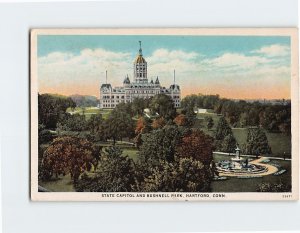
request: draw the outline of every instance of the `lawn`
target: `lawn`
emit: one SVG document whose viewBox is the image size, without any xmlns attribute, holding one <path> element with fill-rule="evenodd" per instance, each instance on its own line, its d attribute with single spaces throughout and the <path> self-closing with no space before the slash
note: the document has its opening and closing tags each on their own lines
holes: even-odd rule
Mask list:
<svg viewBox="0 0 300 233">
<path fill-rule="evenodd" d="M 75 190 L 73 186 L 73 181 L 72 183 L 70 175 L 65 175 L 67 176 L 61 176 L 57 179 L 54 179 L 50 181 L 44 181 L 46 182 L 40 181 L 39 180 L 39 185 L 40 185 L 50 191 L 63 192 L 74 192 Z"/>
<path fill-rule="evenodd" d="M 286 157 L 290 159 L 291 153 L 291 137 L 287 135 L 280 133 L 272 133 L 266 132 L 266 135 L 268 139 L 268 141 L 272 151 L 272 155 L 270 156 L 279 157 L 283 157 L 283 153 L 286 152 Z M 233 128 L 235 129 L 232 129 L 234 136 L 241 147 L 246 141 L 247 139 L 247 129 L 237 128 Z"/>
<path fill-rule="evenodd" d="M 82 115 L 84 112 L 84 116 L 85 114 L 87 120 L 92 116 L 90 115 L 97 114 L 102 114 L 102 117 L 106 120 L 109 115 L 109 113 L 113 110 L 111 109 L 100 109 L 96 107 L 89 107 L 83 108 L 79 107 L 75 107 L 74 109 L 69 108 L 65 111 L 72 114 L 78 114 Z"/>
<path fill-rule="evenodd" d="M 133 159 L 134 162 L 136 162 L 138 158 L 138 150 L 134 148 L 125 148 L 127 149 L 123 149 L 123 153 L 124 157 L 126 154 L 129 158 Z"/>
<path fill-rule="evenodd" d="M 283 157 L 283 153 L 285 152 L 287 158 L 290 158 L 291 154 L 291 136 L 280 133 L 274 133 L 266 132 L 266 135 L 268 139 L 268 141 L 272 151 L 272 155 L 270 156 L 279 157 Z M 215 130 L 219 120 L 220 116 L 216 114 L 208 113 L 198 113 L 197 115 L 197 119 L 195 124 L 194 127 L 199 128 L 204 131 L 207 135 L 213 136 Z M 232 128 L 233 133 L 239 145 L 241 146 L 246 143 L 247 137 L 247 129 L 245 128 Z M 211 116 L 214 122 L 214 125 L 212 129 L 208 130 L 206 126 L 205 116 Z"/>
<path fill-rule="evenodd" d="M 211 186 L 213 192 L 256 192 L 257 186 L 262 183 L 265 182 L 273 184 L 276 184 L 281 182 L 285 184 L 291 184 L 291 161 L 273 160 L 272 159 L 269 163 L 276 164 L 282 168 L 282 169 L 286 169 L 287 171 L 281 175 L 276 176 L 272 174 L 273 175 L 264 176 L 260 178 L 240 179 L 231 177 L 226 180 L 214 181 L 213 181 Z M 226 155 L 222 155 L 214 154 L 214 159 L 215 161 L 226 160 L 230 159 L 231 157 Z"/>
</svg>

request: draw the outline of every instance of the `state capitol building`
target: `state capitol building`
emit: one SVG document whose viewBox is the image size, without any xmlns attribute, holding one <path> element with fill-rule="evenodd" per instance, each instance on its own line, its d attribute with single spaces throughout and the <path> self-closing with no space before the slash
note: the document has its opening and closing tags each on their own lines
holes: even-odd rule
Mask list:
<svg viewBox="0 0 300 233">
<path fill-rule="evenodd" d="M 111 84 L 106 83 L 101 85 L 100 92 L 100 108 L 104 109 L 108 109 L 116 107 L 120 103 L 125 103 L 132 102 L 134 98 L 142 98 L 144 99 L 152 97 L 158 94 L 164 94 L 170 96 L 172 99 L 176 108 L 180 107 L 181 95 L 180 86 L 175 84 L 175 69 L 174 72 L 174 83 L 168 88 L 162 87 L 159 80 L 158 75 L 154 83 L 152 79 L 149 83 L 147 76 L 147 63 L 142 54 L 141 41 L 140 42 L 140 47 L 139 52 L 134 62 L 133 66 L 134 72 L 133 81 L 131 82 L 127 74 L 123 82 L 123 86 L 116 87 L 112 87 Z M 106 76 L 107 78 L 107 71 Z"/>
</svg>

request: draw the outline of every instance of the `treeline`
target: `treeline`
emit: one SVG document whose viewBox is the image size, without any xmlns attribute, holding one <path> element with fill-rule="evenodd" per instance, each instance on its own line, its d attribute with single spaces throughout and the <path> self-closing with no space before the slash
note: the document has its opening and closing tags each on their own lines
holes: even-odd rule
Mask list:
<svg viewBox="0 0 300 233">
<path fill-rule="evenodd" d="M 70 96 L 69 96 L 76 104 L 77 107 L 97 107 L 99 103 L 99 101 L 96 96 L 80 95 L 72 95 Z"/>
<path fill-rule="evenodd" d="M 291 134 L 291 107 L 290 103 L 284 105 L 280 105 L 276 104 L 255 102 L 251 103 L 243 100 L 236 101 L 224 98 L 220 98 L 219 95 L 200 95 L 190 95 L 186 97 L 182 100 L 181 105 L 183 109 L 198 108 L 213 109 L 215 113 L 223 115 L 228 121 L 232 127 L 238 127 L 259 126 L 271 132 L 281 132 L 287 134 Z"/>
</svg>

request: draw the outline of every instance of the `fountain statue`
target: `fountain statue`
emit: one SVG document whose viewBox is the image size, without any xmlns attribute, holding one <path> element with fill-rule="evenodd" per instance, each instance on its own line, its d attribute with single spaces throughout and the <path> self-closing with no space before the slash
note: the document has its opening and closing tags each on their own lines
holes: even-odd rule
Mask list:
<svg viewBox="0 0 300 233">
<path fill-rule="evenodd" d="M 240 148 L 238 147 L 238 143 L 236 146 L 235 152 L 236 150 L 236 154 L 234 158 L 231 158 L 233 169 L 242 169 L 242 164 L 243 160 L 240 156 Z"/>
<path fill-rule="evenodd" d="M 228 175 L 232 176 L 237 175 L 246 175 L 250 176 L 253 174 L 257 174 L 265 172 L 267 169 L 265 166 L 254 164 L 250 162 L 248 156 L 245 161 L 241 156 L 241 151 L 238 144 L 236 146 L 235 152 L 235 156 L 228 160 L 224 160 L 220 161 L 216 164 L 218 171 L 224 175 Z"/>
</svg>

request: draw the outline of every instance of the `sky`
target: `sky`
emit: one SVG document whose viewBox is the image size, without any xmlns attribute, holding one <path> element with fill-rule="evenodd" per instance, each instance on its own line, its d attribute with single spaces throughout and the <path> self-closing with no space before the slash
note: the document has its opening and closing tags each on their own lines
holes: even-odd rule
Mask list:
<svg viewBox="0 0 300 233">
<path fill-rule="evenodd" d="M 126 75 L 133 81 L 133 62 L 138 53 L 139 45 L 138 41 L 142 41 L 143 55 L 147 62 L 148 68 L 148 80 L 154 79 L 158 76 L 162 85 L 168 87 L 173 83 L 173 70 L 176 69 L 176 83 L 180 85 L 183 97 L 190 94 L 218 94 L 222 97 L 237 99 L 290 99 L 291 70 L 290 37 L 282 36 L 191 36 L 115 35 L 38 35 L 38 84 L 40 93 L 54 93 L 66 95 L 77 94 L 99 96 L 99 89 L 101 84 L 105 83 L 105 71 L 108 71 L 108 82 L 115 86 L 121 86 Z"/>
</svg>

